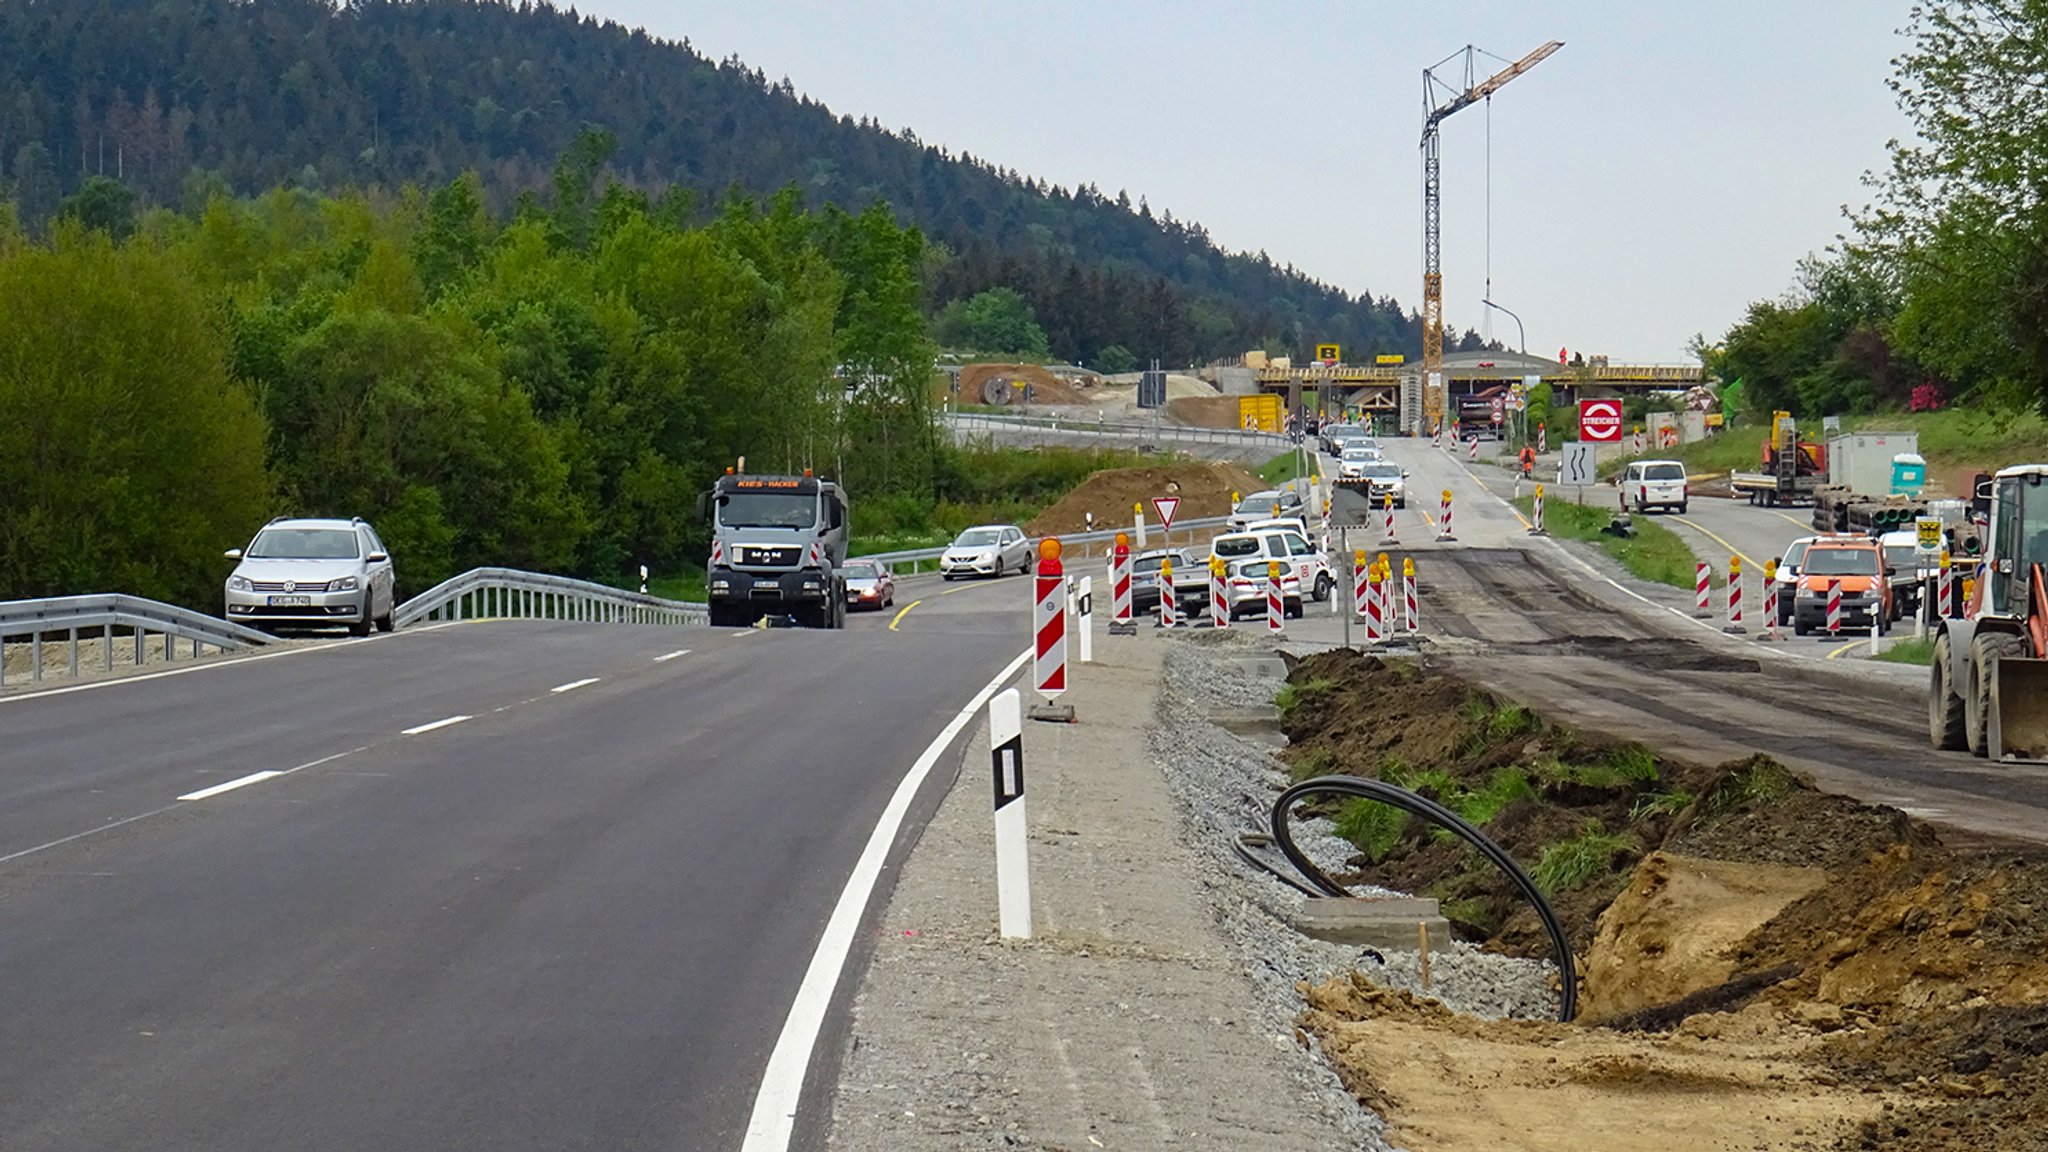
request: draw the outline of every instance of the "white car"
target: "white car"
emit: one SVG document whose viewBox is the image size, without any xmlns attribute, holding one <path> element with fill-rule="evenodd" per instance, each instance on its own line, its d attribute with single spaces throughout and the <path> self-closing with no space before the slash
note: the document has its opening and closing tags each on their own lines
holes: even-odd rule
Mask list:
<svg viewBox="0 0 2048 1152">
<path fill-rule="evenodd" d="M 1343 447 L 1339 460 L 1340 478 L 1351 479 L 1363 476 L 1366 465 L 1383 461 L 1383 455 L 1378 447 L 1353 440 Z"/>
<path fill-rule="evenodd" d="M 1284 564 L 1286 573 L 1318 603 L 1327 600 L 1336 582 L 1326 556 L 1311 543 L 1304 534 L 1290 529 L 1278 529 L 1227 533 L 1216 537 L 1212 542 L 1211 556 L 1223 559 L 1226 564 L 1235 565 L 1247 560 L 1279 561 Z"/>
<path fill-rule="evenodd" d="M 1270 575 L 1267 560 L 1254 558 L 1230 565 L 1227 597 L 1231 619 L 1264 616 L 1269 611 Z M 1283 617 L 1298 618 L 1303 616 L 1301 581 L 1283 567 L 1282 576 Z"/>
<path fill-rule="evenodd" d="M 1020 528 L 1013 525 L 982 525 L 965 529 L 943 553 L 940 560 L 941 575 L 947 580 L 965 576 L 1001 576 L 1008 572 L 1028 573 L 1031 566 L 1031 545 Z"/>
<path fill-rule="evenodd" d="M 1629 463 L 1619 480 L 1623 497 L 1639 513 L 1646 514 L 1653 506 L 1685 514 L 1688 504 L 1689 490 L 1684 464 L 1671 460 L 1642 460 Z"/>
<path fill-rule="evenodd" d="M 1254 521 L 1278 517 L 1297 516 L 1302 512 L 1303 501 L 1300 493 L 1290 489 L 1270 489 L 1253 493 L 1243 498 L 1232 513 L 1229 524 L 1233 531 L 1238 531 Z"/>
</svg>

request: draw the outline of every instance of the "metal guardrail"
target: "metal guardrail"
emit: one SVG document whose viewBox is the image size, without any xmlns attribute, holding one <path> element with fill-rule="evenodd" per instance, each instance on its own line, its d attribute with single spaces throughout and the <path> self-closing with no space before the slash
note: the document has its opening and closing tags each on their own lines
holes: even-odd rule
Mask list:
<svg viewBox="0 0 2048 1152">
<path fill-rule="evenodd" d="M 1148 526 L 1148 547 L 1170 546 L 1173 535 L 1180 535 L 1191 545 L 1202 531 L 1228 527 L 1230 516 L 1177 520 L 1170 531 L 1154 525 Z M 946 550 L 946 546 L 867 554 L 849 558 L 885 563 L 894 573 L 917 573 L 925 562 L 935 563 Z M 1081 559 L 1093 556 L 1096 547 L 1112 544 L 1117 532 L 1126 532 L 1131 529 L 1120 527 L 1081 533 L 1058 534 L 1063 547 L 1078 547 Z M 1149 541 L 1154 536 L 1167 543 L 1154 544 Z"/>
<path fill-rule="evenodd" d="M 44 678 L 46 639 L 56 636 L 65 653 L 64 670 L 74 678 L 81 673 L 81 645 L 94 646 L 103 671 L 114 669 L 118 639 L 132 639 L 132 649 L 122 652 L 122 661 L 139 667 L 154 656 L 168 662 L 178 659 L 178 642 L 188 642 L 190 656 L 196 658 L 209 649 L 224 651 L 267 644 L 272 638 L 257 630 L 180 607 L 124 594 L 98 594 L 0 602 L 0 684 L 8 683 L 8 652 L 28 649 L 27 681 L 39 682 Z"/>
<path fill-rule="evenodd" d="M 1126 421 L 1094 420 L 1084 418 L 955 412 L 943 416 L 947 423 L 961 430 L 1029 429 L 1058 434 L 1089 434 L 1156 441 L 1247 444 L 1273 446 L 1277 452 L 1293 445 L 1293 441 L 1283 434 L 1228 429 L 1203 428 L 1174 424 Z"/>
<path fill-rule="evenodd" d="M 681 626 L 709 624 L 706 604 L 670 600 L 576 579 L 503 568 L 476 568 L 452 578 L 404 602 L 393 611 L 394 625 L 403 627 L 426 620 L 457 620 L 487 618 L 519 618 Z"/>
</svg>

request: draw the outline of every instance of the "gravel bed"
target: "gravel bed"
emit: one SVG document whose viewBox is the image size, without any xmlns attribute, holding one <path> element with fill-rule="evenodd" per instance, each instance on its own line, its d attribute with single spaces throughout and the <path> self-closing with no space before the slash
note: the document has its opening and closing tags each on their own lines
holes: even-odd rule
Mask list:
<svg viewBox="0 0 2048 1152">
<path fill-rule="evenodd" d="M 1271 743 L 1230 731 L 1211 722 L 1213 711 L 1270 706 L 1281 681 L 1255 674 L 1235 661 L 1272 653 L 1269 640 L 1226 634 L 1174 638 L 1165 662 L 1165 687 L 1149 747 L 1188 818 L 1182 828 L 1202 867 L 1199 877 L 1225 936 L 1254 983 L 1268 1024 L 1286 1033 L 1303 1006 L 1295 985 L 1357 970 L 1383 986 L 1421 992 L 1419 952 L 1379 951 L 1323 942 L 1299 935 L 1286 921 L 1306 897 L 1236 856 L 1234 845 L 1239 831 L 1265 830 L 1272 802 L 1288 779 Z M 1431 950 L 1431 996 L 1456 1011 L 1492 1018 L 1551 1019 L 1556 1012 L 1552 964 L 1485 953 L 1465 943 Z M 1319 1057 L 1304 1052 L 1302 1076 L 1363 1148 L 1384 1148 L 1380 1119 L 1359 1108 Z M 1327 822 L 1311 821 L 1297 825 L 1297 842 L 1320 866 L 1339 869 L 1355 850 L 1329 833 Z"/>
</svg>

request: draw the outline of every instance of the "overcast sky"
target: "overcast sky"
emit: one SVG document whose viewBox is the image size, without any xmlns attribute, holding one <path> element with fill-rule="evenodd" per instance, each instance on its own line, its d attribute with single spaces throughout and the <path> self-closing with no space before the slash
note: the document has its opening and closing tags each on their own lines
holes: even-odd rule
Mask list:
<svg viewBox="0 0 2048 1152">
<path fill-rule="evenodd" d="M 733 54 L 832 107 L 1069 187 L 1088 181 L 1201 223 L 1225 248 L 1260 251 L 1352 291 L 1393 296 L 1411 310 L 1420 303 L 1420 71 L 1469 43 L 1511 60 L 1553 38 L 1566 47 L 1503 90 L 1491 107 L 1492 299 L 1522 315 L 1530 351 L 1553 355 L 1559 346 L 1635 361 L 1677 362 L 1693 332 L 1719 337 L 1751 301 L 1789 288 L 1796 261 L 1845 230 L 1841 206 L 1866 202 L 1861 174 L 1884 166 L 1886 140 L 1907 130 L 1885 83 L 1910 0 L 1727 0 L 1685 5 L 1640 0 L 1226 3 L 1219 0 L 893 0 L 582 0 L 577 9 L 691 43 L 714 60 Z M 1477 104 L 1444 124 L 1446 318 L 1457 327 L 1485 327 L 1489 108 Z M 1490 333 L 1514 345 L 1514 322 L 1495 316 Z"/>
</svg>

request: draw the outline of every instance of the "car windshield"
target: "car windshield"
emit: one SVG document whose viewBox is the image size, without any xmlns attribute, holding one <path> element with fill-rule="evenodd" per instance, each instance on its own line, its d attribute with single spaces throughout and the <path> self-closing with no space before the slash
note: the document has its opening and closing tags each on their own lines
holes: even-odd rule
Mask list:
<svg viewBox="0 0 2048 1152">
<path fill-rule="evenodd" d="M 718 519 L 721 526 L 734 527 L 808 528 L 816 524 L 817 498 L 814 494 L 743 492 L 721 496 Z"/>
<path fill-rule="evenodd" d="M 1344 445 L 1342 449 L 1342 459 L 1371 459 L 1378 456 L 1378 449 L 1369 445 L 1352 442 Z"/>
<path fill-rule="evenodd" d="M 1863 548 L 1824 548 L 1809 551 L 1803 571 L 1805 575 L 1876 575 L 1878 566 L 1876 549 Z"/>
<path fill-rule="evenodd" d="M 1887 565 L 1897 569 L 1901 572 L 1909 572 L 1915 570 L 1918 565 L 1918 551 L 1913 545 L 1897 546 L 1889 545 L 1884 548 Z"/>
<path fill-rule="evenodd" d="M 853 579 L 873 579 L 878 577 L 879 573 L 873 563 L 850 563 L 843 570 L 846 577 Z"/>
<path fill-rule="evenodd" d="M 1646 465 L 1644 469 L 1644 479 L 1658 481 L 1681 481 L 1685 479 L 1685 475 L 1682 465 L 1670 463 L 1668 464 L 1654 464 Z"/>
<path fill-rule="evenodd" d="M 1237 507 L 1238 513 L 1257 513 L 1263 515 L 1269 513 L 1273 506 L 1282 502 L 1281 494 L 1276 491 L 1267 491 L 1253 494 L 1242 501 Z"/>
<path fill-rule="evenodd" d="M 1164 561 L 1170 557 L 1161 555 L 1139 557 L 1134 561 L 1133 571 L 1138 574 L 1151 573 L 1159 571 Z"/>
<path fill-rule="evenodd" d="M 963 548 L 982 548 L 995 546 L 1000 541 L 1000 530 L 991 528 L 979 528 L 963 531 L 955 541 L 952 546 Z"/>
<path fill-rule="evenodd" d="M 1368 478 L 1381 479 L 1399 479 L 1403 476 L 1399 465 L 1389 462 L 1372 462 L 1363 471 L 1363 475 Z"/>
<path fill-rule="evenodd" d="M 350 529 L 271 528 L 260 532 L 246 552 L 247 557 L 258 559 L 353 559 L 359 556 L 357 533 Z"/>
<path fill-rule="evenodd" d="M 1214 542 L 1213 549 L 1214 554 L 1226 558 L 1233 558 L 1260 555 L 1263 551 L 1260 541 L 1250 537 L 1222 538 Z"/>
<path fill-rule="evenodd" d="M 1781 567 L 1797 571 L 1805 555 L 1812 545 L 1812 541 L 1796 541 L 1789 548 L 1782 562 Z"/>
</svg>

